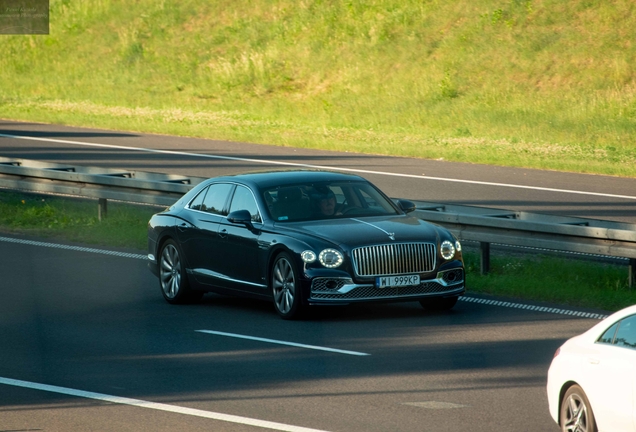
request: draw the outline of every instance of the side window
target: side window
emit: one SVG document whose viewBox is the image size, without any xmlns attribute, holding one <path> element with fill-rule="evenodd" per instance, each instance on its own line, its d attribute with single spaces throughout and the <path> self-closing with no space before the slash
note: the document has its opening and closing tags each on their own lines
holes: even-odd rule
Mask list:
<svg viewBox="0 0 636 432">
<path fill-rule="evenodd" d="M 636 349 L 636 315 L 631 315 L 633 316 L 627 317 L 620 321 L 618 331 L 617 331 L 614 343 L 619 346 Z"/>
<path fill-rule="evenodd" d="M 209 187 L 200 210 L 215 214 L 224 216 L 228 214 L 225 204 L 226 204 L 228 196 L 233 186 L 234 185 L 221 183 L 223 184 L 214 184 Z"/>
<path fill-rule="evenodd" d="M 612 344 L 614 340 L 614 336 L 616 332 L 616 330 L 619 324 L 615 322 L 615 324 L 611 326 L 608 330 L 605 331 L 598 341 L 599 343 Z"/>
<path fill-rule="evenodd" d="M 207 192 L 208 188 L 204 188 L 190 203 L 189 208 L 193 210 L 201 210 L 202 208 L 203 201 Z"/>
<path fill-rule="evenodd" d="M 255 222 L 261 222 L 261 219 L 256 202 L 250 190 L 245 187 L 241 186 L 237 186 L 230 207 L 230 212 L 238 210 L 247 210 L 250 212 L 252 221 Z"/>
</svg>

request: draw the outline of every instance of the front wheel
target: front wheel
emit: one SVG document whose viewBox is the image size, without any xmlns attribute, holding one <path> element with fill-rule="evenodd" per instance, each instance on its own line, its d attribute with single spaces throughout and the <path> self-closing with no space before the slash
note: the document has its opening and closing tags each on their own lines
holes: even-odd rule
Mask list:
<svg viewBox="0 0 636 432">
<path fill-rule="evenodd" d="M 299 283 L 297 274 L 291 258 L 287 253 L 281 253 L 274 261 L 271 272 L 271 286 L 273 297 L 274 305 L 277 312 L 283 319 L 291 319 L 298 318 L 301 314 L 301 303 Z"/>
<path fill-rule="evenodd" d="M 432 311 L 444 311 L 452 309 L 458 301 L 458 297 L 457 296 L 453 297 L 440 298 L 442 297 L 420 300 L 420 304 L 424 309 Z"/>
<path fill-rule="evenodd" d="M 585 393 L 579 385 L 572 385 L 565 394 L 561 402 L 560 413 L 560 424 L 562 432 L 596 432 L 598 431 L 592 409 Z"/>
<path fill-rule="evenodd" d="M 179 304 L 191 302 L 199 300 L 203 296 L 203 292 L 191 290 L 189 284 L 185 271 L 185 267 L 180 250 L 179 245 L 171 239 L 166 241 L 161 250 L 159 262 L 159 279 L 161 291 L 163 296 L 166 301 L 172 304 Z"/>
</svg>

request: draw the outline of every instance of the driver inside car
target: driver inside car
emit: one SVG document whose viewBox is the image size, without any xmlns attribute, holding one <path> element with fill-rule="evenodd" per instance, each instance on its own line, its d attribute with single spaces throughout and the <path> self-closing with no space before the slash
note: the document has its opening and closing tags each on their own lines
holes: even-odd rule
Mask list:
<svg viewBox="0 0 636 432">
<path fill-rule="evenodd" d="M 342 213 L 337 210 L 337 206 L 335 194 L 328 188 L 324 188 L 316 197 L 316 201 L 318 210 L 321 215 L 327 216 L 331 216 L 342 215 Z"/>
</svg>

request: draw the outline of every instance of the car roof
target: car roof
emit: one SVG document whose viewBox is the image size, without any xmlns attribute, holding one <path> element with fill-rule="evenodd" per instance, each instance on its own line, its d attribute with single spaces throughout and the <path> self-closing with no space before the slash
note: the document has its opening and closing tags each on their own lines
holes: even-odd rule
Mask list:
<svg viewBox="0 0 636 432">
<path fill-rule="evenodd" d="M 332 171 L 308 170 L 281 170 L 279 171 L 270 171 L 240 174 L 229 176 L 217 177 L 210 179 L 216 182 L 229 181 L 237 181 L 260 188 L 264 188 L 304 183 L 310 183 L 328 181 L 362 181 L 366 182 L 367 180 L 357 175 L 341 173 Z"/>
</svg>

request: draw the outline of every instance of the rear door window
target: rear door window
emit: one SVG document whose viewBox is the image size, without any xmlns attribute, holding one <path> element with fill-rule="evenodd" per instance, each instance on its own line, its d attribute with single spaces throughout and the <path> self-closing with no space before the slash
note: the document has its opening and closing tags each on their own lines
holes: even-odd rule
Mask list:
<svg viewBox="0 0 636 432">
<path fill-rule="evenodd" d="M 193 210 L 201 210 L 202 208 L 203 201 L 206 195 L 208 188 L 204 188 L 189 204 L 189 208 Z"/>
<path fill-rule="evenodd" d="M 221 183 L 209 186 L 200 209 L 202 211 L 218 215 L 226 216 L 228 214 L 227 205 L 228 198 L 231 191 L 234 186 L 231 184 Z"/>
</svg>

